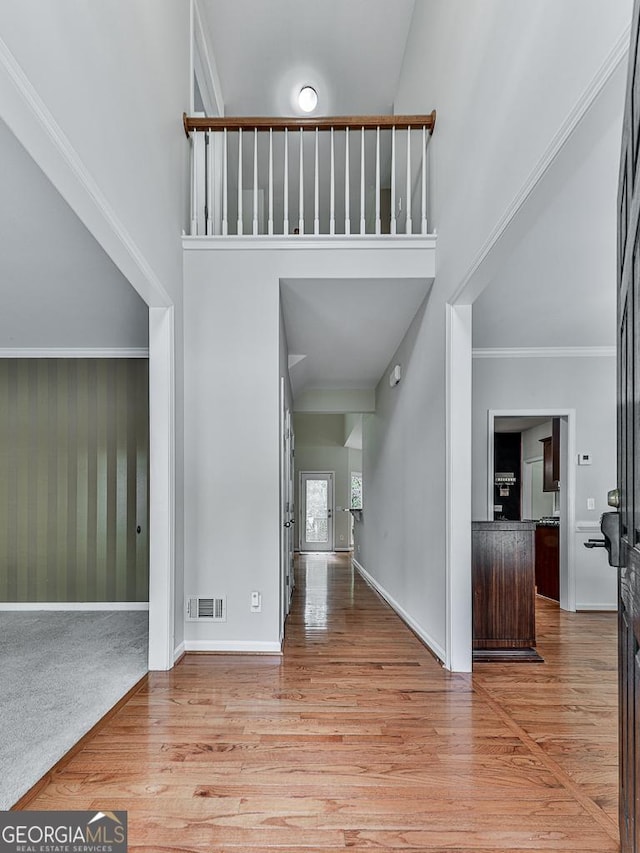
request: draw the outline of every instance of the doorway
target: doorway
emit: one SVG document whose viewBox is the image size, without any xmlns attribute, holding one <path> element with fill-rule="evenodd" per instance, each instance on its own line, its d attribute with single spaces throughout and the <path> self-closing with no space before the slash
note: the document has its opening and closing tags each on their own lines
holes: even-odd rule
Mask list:
<svg viewBox="0 0 640 853">
<path fill-rule="evenodd" d="M 301 515 L 300 542 L 300 550 L 304 552 L 321 552 L 334 550 L 334 535 L 333 528 L 334 504 L 333 491 L 334 476 L 333 472 L 300 472 Z"/>
<path fill-rule="evenodd" d="M 575 529 L 575 467 L 568 462 L 575 458 L 575 409 L 540 409 L 536 410 L 488 410 L 487 520 L 493 520 L 495 516 L 495 438 L 498 419 L 509 419 L 513 425 L 521 424 L 533 427 L 553 418 L 559 419 L 560 487 L 554 499 L 552 516 L 559 520 L 559 604 L 563 610 L 575 611 L 575 554 L 573 533 Z M 532 512 L 535 498 L 531 492 L 535 475 L 534 468 L 543 456 L 526 451 L 521 457 L 522 462 L 531 463 L 528 471 L 526 464 L 522 464 L 522 507 L 521 518 L 528 518 L 524 513 L 525 506 Z M 550 506 L 541 497 L 536 507 Z M 529 479 L 526 485 L 525 474 Z M 526 490 L 530 494 L 525 497 Z"/>
</svg>

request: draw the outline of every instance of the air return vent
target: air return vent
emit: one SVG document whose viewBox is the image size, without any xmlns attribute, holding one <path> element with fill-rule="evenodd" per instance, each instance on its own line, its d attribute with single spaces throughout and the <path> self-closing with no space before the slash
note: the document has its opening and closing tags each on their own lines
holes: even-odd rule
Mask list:
<svg viewBox="0 0 640 853">
<path fill-rule="evenodd" d="M 188 596 L 186 600 L 186 621 L 226 622 L 226 609 L 227 607 L 226 596 L 217 598 L 213 597 Z"/>
</svg>

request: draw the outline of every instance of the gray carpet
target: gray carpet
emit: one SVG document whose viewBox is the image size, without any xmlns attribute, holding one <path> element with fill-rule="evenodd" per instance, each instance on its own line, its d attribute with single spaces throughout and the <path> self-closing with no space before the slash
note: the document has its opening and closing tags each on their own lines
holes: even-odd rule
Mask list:
<svg viewBox="0 0 640 853">
<path fill-rule="evenodd" d="M 87 732 L 147 671 L 148 613 L 139 611 L 77 612 L 0 612 L 0 809 L 8 809 Z"/>
</svg>

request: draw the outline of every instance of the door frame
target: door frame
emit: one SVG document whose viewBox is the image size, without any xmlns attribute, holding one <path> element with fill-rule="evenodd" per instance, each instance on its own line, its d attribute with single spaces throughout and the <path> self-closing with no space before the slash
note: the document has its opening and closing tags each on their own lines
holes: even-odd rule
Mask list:
<svg viewBox="0 0 640 853">
<path fill-rule="evenodd" d="M 298 495 L 299 499 L 298 516 L 299 520 L 298 535 L 298 550 L 302 553 L 314 553 L 311 551 L 305 551 L 302 547 L 306 502 L 304 498 L 302 482 L 303 475 L 330 475 L 332 478 L 331 501 L 331 515 L 332 519 L 330 543 L 331 547 L 325 553 L 331 553 L 335 551 L 335 482 L 336 478 L 335 471 L 324 470 L 322 471 L 313 471 L 301 470 L 298 474 Z"/>
<path fill-rule="evenodd" d="M 576 530 L 575 513 L 576 476 L 574 461 L 576 457 L 576 410 L 572 408 L 540 408 L 533 409 L 520 409 L 488 410 L 487 449 L 487 499 L 486 516 L 487 520 L 493 520 L 494 484 L 493 480 L 495 417 L 559 417 L 561 421 L 561 459 L 560 482 L 566 486 L 561 485 L 560 500 L 560 609 L 576 612 L 575 577 L 575 534 Z"/>
</svg>

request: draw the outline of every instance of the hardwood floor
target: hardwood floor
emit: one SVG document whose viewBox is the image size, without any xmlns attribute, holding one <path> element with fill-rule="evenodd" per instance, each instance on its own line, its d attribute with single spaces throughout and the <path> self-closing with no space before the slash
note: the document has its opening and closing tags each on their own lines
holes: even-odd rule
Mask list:
<svg viewBox="0 0 640 853">
<path fill-rule="evenodd" d="M 489 853 L 528 850 L 616 851 L 616 623 L 614 614 L 565 614 L 546 602 L 540 608 L 538 631 L 544 664 L 481 664 L 472 676 L 448 674 L 378 596 L 351 569 L 347 557 L 310 555 L 300 561 L 293 610 L 288 623 L 284 657 L 189 655 L 170 673 L 153 673 L 145 686 L 30 804 L 30 809 L 127 809 L 131 851 L 255 852 L 275 849 L 300 853 L 352 849 Z"/>
</svg>

